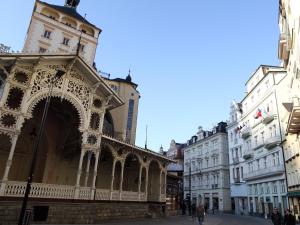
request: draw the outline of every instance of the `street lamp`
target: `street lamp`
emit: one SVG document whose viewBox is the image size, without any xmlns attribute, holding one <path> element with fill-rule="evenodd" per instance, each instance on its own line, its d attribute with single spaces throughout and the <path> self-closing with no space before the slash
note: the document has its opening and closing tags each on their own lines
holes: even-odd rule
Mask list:
<svg viewBox="0 0 300 225">
<path fill-rule="evenodd" d="M 47 116 L 51 98 L 52 93 L 54 85 L 65 73 L 65 71 L 61 70 L 57 70 L 55 75 L 51 80 L 49 86 L 49 92 L 48 92 L 45 105 L 41 121 L 41 125 L 38 132 L 38 138 L 34 144 L 33 151 L 33 156 L 27 182 L 25 194 L 23 199 L 21 211 L 20 213 L 18 225 L 24 225 L 26 221 L 25 220 L 25 213 L 27 205 L 27 203 L 30 191 L 34 173 L 39 145 L 44 133 L 44 129 Z"/>
</svg>

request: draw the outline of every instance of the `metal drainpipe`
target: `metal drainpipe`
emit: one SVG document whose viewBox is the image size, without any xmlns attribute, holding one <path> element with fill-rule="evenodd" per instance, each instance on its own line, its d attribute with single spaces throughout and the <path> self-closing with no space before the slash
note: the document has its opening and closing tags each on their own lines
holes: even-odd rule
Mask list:
<svg viewBox="0 0 300 225">
<path fill-rule="evenodd" d="M 277 95 L 276 90 L 274 90 L 275 98 L 276 102 L 276 106 L 278 118 L 279 126 L 280 130 L 279 128 L 281 143 L 280 141 L 280 146 L 282 150 L 282 152 L 284 163 L 283 162 L 284 167 L 285 177 L 287 190 L 286 190 L 288 194 L 288 182 L 287 178 L 286 167 L 285 163 L 286 163 L 284 151 L 284 149 L 282 145 L 285 140 L 284 141 L 282 137 L 281 124 L 280 119 L 278 106 Z M 289 199 L 287 195 L 287 202 L 288 208 L 290 211 L 290 208 Z M 273 77 L 274 79 L 274 74 Z"/>
</svg>

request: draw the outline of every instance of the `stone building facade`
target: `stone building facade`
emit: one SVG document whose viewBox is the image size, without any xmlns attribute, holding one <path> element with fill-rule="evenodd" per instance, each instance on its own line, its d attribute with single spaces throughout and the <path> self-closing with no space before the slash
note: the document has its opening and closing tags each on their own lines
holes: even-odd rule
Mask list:
<svg viewBox="0 0 300 225">
<path fill-rule="evenodd" d="M 249 215 L 248 202 L 248 192 L 246 182 L 243 177 L 244 170 L 246 166 L 245 164 L 245 160 L 243 157 L 243 142 L 239 135 L 239 122 L 241 118 L 241 104 L 233 101 L 233 102 L 230 108 L 230 116 L 227 128 L 228 135 L 229 155 L 230 186 L 231 196 L 231 208 L 234 213 L 238 215 Z"/>
<path fill-rule="evenodd" d="M 286 139 L 283 145 L 285 157 L 288 191 L 289 207 L 297 217 L 300 215 L 300 156 L 299 158 L 300 150 L 300 142 L 299 138 L 300 128 L 300 49 L 299 36 L 300 26 L 299 22 L 300 14 L 300 2 L 296 0 L 279 0 L 279 23 L 280 33 L 278 47 L 278 56 L 287 72 L 287 81 L 285 86 L 286 94 L 282 96 L 281 101 L 284 108 L 281 114 L 281 119 L 283 126 L 283 130 L 286 134 Z"/>
<path fill-rule="evenodd" d="M 285 138 L 284 134 L 281 129 L 279 103 L 279 96 L 285 93 L 281 86 L 285 82 L 286 76 L 286 71 L 281 67 L 261 65 L 252 75 L 246 83 L 247 94 L 242 101 L 234 106 L 237 116 L 237 125 L 234 129 L 228 128 L 229 142 L 232 147 L 229 152 L 229 157 L 232 165 L 230 170 L 231 184 L 235 186 L 242 184 L 235 182 L 239 180 L 243 185 L 246 181 L 247 188 L 248 204 L 247 209 L 250 214 L 256 214 L 266 216 L 271 214 L 274 207 L 280 208 L 282 213 L 287 206 L 286 189 L 286 182 L 284 160 L 281 144 Z M 242 158 L 242 163 L 235 163 Z M 235 143 L 241 143 L 235 147 Z"/>
<path fill-rule="evenodd" d="M 196 137 L 195 135 L 188 141 L 187 145 L 184 149 L 184 196 L 187 201 L 197 205 L 200 201 L 208 209 L 213 209 L 223 211 L 230 211 L 231 206 L 230 201 L 229 171 L 228 152 L 228 140 L 226 129 L 226 123 L 221 122 L 211 131 L 204 131 L 200 126 Z"/>
<path fill-rule="evenodd" d="M 134 145 L 137 110 L 139 94 L 136 89 L 137 85 L 127 80 L 122 80 L 130 91 L 122 96 L 110 86 L 114 82 L 103 78 L 97 71 L 93 62 L 95 54 L 95 47 L 101 30 L 80 17 L 76 10 L 79 1 L 66 1 L 65 6 L 52 5 L 36 0 L 35 5 L 24 48 L 24 52 L 19 54 L 0 53 L 0 75 L 1 79 L 0 108 L 0 195 L 1 207 L 7 207 L 18 212 L 21 206 L 17 200 L 24 196 L 27 180 L 33 155 L 33 146 L 36 141 L 47 96 L 51 96 L 44 133 L 37 155 L 37 162 L 30 194 L 31 206 L 42 204 L 48 208 L 49 214 L 48 222 L 60 223 L 51 219 L 56 217 L 63 202 L 66 206 L 62 211 L 77 207 L 71 203 L 79 202 L 88 209 L 93 202 L 101 204 L 105 201 L 111 202 L 111 208 L 116 208 L 114 202 L 127 202 L 122 209 L 130 218 L 130 204 L 141 204 L 145 210 L 138 215 L 147 217 L 155 207 L 159 208 L 165 204 L 167 164 L 172 161 L 168 158 L 148 149 L 141 148 Z M 129 111 L 131 111 L 131 130 L 127 133 L 128 139 L 118 133 L 119 129 L 118 124 L 128 124 Z M 124 100 L 128 100 L 130 95 L 135 101 L 134 109 L 123 108 L 127 113 L 114 113 L 113 110 L 126 106 Z M 53 78 L 59 69 L 66 73 L 54 82 Z M 88 218 L 92 221 L 100 221 L 99 214 L 93 214 Z M 70 223 L 72 219 L 65 213 L 63 223 Z M 7 211 L 8 215 L 0 215 L 0 222 L 13 213 Z M 119 211 L 111 210 L 109 215 L 113 217 Z M 13 217 L 9 223 L 17 220 L 18 214 Z M 78 52 L 72 50 L 77 42 Z M 41 50 L 45 44 L 50 50 Z M 73 36 L 68 43 L 64 38 Z"/>
</svg>

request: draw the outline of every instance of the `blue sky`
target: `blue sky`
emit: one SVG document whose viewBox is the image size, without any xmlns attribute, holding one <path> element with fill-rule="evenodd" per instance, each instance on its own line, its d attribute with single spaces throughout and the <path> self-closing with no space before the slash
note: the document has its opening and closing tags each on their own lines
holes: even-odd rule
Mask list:
<svg viewBox="0 0 300 225">
<path fill-rule="evenodd" d="M 167 150 L 172 139 L 178 142 L 184 142 L 197 132 L 197 126 L 201 125 L 206 129 L 210 129 L 216 122 L 228 120 L 229 114 L 229 107 L 232 99 L 241 100 L 246 90 L 244 85 L 248 78 L 260 64 L 279 65 L 277 50 L 279 33 L 278 22 L 278 0 L 253 0 L 249 1 L 233 0 L 189 0 L 185 1 L 175 0 L 81 0 L 78 10 L 82 15 L 87 12 L 87 19 L 102 29 L 96 59 L 97 67 L 115 77 L 125 78 L 130 68 L 134 83 L 140 84 L 138 88 L 141 94 L 138 119 L 137 139 L 136 144 L 143 147 L 145 143 L 145 128 L 148 124 L 148 147 L 157 151 L 161 145 Z M 16 0 L 14 1 L 2 1 L 0 19 L 0 42 L 10 46 L 15 50 L 22 49 L 35 0 Z M 63 5 L 65 0 L 44 0 L 50 3 Z"/>
</svg>

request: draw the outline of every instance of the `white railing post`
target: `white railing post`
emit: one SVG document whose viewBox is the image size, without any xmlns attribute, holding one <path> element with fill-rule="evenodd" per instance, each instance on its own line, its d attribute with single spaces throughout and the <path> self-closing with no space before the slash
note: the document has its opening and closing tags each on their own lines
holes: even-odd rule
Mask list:
<svg viewBox="0 0 300 225">
<path fill-rule="evenodd" d="M 110 200 L 112 200 L 113 196 L 113 188 L 114 182 L 115 168 L 116 162 L 115 158 L 113 162 L 112 173 L 111 179 L 110 190 Z"/>
<path fill-rule="evenodd" d="M 82 148 L 81 153 L 79 163 L 77 174 L 76 182 L 75 191 L 74 198 L 77 199 L 79 198 L 80 186 L 80 179 L 82 171 L 82 168 L 83 158 L 85 154 L 85 150 L 83 149 Z"/>
<path fill-rule="evenodd" d="M 99 156 L 101 151 L 100 150 L 96 152 L 95 158 L 95 162 L 93 174 L 92 187 L 91 199 L 92 201 L 95 197 L 96 191 L 96 185 L 97 171 L 99 159 Z"/>
<path fill-rule="evenodd" d="M 138 196 L 139 202 L 141 200 L 140 196 L 141 192 L 141 182 L 142 170 L 143 168 L 141 163 L 140 165 L 139 175 L 138 188 Z"/>
<path fill-rule="evenodd" d="M 5 187 L 8 180 L 8 176 L 12 162 L 15 149 L 17 141 L 19 135 L 17 134 L 16 134 L 12 137 L 11 142 L 11 146 L 9 154 L 4 173 L 2 180 L 0 184 L 0 196 L 3 196 L 5 191 Z"/>
</svg>

